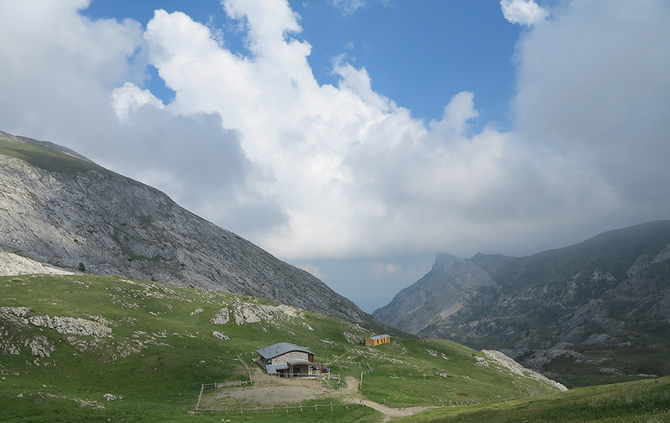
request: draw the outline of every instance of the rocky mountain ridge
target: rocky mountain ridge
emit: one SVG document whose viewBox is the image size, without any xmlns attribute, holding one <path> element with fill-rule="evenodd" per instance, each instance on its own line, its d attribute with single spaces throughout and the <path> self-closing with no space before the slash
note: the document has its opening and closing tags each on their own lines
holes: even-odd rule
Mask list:
<svg viewBox="0 0 670 423">
<path fill-rule="evenodd" d="M 50 143 L 23 138 L 0 132 L 0 253 L 4 253 L 4 272 L 45 267 L 54 272 L 65 271 L 98 274 L 117 274 L 138 279 L 152 280 L 167 284 L 184 285 L 266 298 L 307 310 L 359 322 L 371 319 L 352 302 L 336 293 L 312 275 L 282 261 L 237 235 L 213 224 L 180 207 L 165 194 L 153 188 L 105 169 L 73 151 Z"/>
<path fill-rule="evenodd" d="M 670 221 L 657 221 L 602 234 L 577 245 L 524 257 L 478 254 L 470 259 L 460 259 L 447 255 L 438 255 L 432 270 L 413 285 L 403 290 L 386 306 L 372 313 L 376 318 L 399 329 L 424 336 L 454 340 L 476 348 L 496 348 L 524 365 L 546 373 L 567 371 L 566 367 L 588 364 L 598 373 L 639 374 L 666 374 L 670 369 L 668 365 L 643 365 L 650 352 L 663 355 L 670 352 L 668 337 L 670 333 Z M 619 360 L 619 366 L 631 366 L 626 372 L 614 365 L 622 355 L 628 355 L 635 365 Z M 646 351 L 647 356 L 635 354 Z"/>
</svg>

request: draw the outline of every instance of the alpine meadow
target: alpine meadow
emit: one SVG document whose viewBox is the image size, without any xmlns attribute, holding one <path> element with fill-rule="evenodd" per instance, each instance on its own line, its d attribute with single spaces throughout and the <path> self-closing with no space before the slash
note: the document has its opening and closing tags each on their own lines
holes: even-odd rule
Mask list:
<svg viewBox="0 0 670 423">
<path fill-rule="evenodd" d="M 59 422 L 247 422 L 670 423 L 670 77 L 670 3 L 666 0 L 497 0 L 493 1 L 399 0 L 1 0 L 0 11 L 0 421 L 12 423 Z"/>
</svg>

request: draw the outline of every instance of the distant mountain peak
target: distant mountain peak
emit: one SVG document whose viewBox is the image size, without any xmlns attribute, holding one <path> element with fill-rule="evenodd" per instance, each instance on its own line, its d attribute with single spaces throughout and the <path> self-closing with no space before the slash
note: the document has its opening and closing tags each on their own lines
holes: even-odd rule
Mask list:
<svg viewBox="0 0 670 423">
<path fill-rule="evenodd" d="M 452 339 L 475 348 L 496 348 L 536 370 L 569 374 L 574 365 L 586 373 L 573 378 L 604 377 L 594 365 L 588 365 L 585 372 L 581 363 L 601 363 L 596 355 L 612 349 L 614 358 L 620 348 L 658 348 L 670 354 L 670 234 L 670 220 L 661 220 L 606 232 L 573 246 L 545 251 L 526 257 L 510 257 L 498 254 L 477 254 L 470 259 L 458 259 L 448 254 L 438 254 L 431 271 L 415 283 L 399 292 L 388 305 L 374 312 L 373 316 L 387 324 L 423 336 Z M 653 374 L 670 374 L 670 367 L 656 366 Z M 584 354 L 589 347 L 594 349 L 595 359 Z M 611 365 L 628 366 L 623 358 L 620 363 L 613 359 Z M 639 356 L 640 363 L 646 358 Z"/>
</svg>

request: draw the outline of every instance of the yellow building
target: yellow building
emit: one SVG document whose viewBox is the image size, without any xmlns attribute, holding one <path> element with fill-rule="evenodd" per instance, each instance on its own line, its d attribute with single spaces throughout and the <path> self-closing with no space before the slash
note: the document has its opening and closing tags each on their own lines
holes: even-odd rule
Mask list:
<svg viewBox="0 0 670 423">
<path fill-rule="evenodd" d="M 386 334 L 382 334 L 384 335 L 380 335 L 366 338 L 365 341 L 365 345 L 368 346 L 376 346 L 381 344 L 390 343 L 390 336 Z"/>
</svg>

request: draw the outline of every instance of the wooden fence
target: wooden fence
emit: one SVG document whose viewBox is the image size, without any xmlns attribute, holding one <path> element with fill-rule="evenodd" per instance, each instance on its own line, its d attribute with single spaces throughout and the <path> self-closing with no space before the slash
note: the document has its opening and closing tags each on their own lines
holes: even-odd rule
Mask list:
<svg viewBox="0 0 670 423">
<path fill-rule="evenodd" d="M 319 378 L 319 374 L 296 373 L 289 373 L 285 372 L 281 373 L 277 372 L 275 376 L 283 378 L 290 378 L 311 379 L 317 379 Z"/>
<path fill-rule="evenodd" d="M 231 387 L 248 385 L 252 383 L 252 381 L 237 381 L 233 382 L 212 383 L 208 384 L 202 384 L 202 389 L 219 388 Z"/>
<path fill-rule="evenodd" d="M 196 411 L 201 412 L 208 412 L 212 413 L 217 412 L 225 412 L 225 414 L 234 413 L 244 414 L 245 412 L 250 413 L 268 412 L 273 413 L 276 411 L 279 413 L 283 411 L 288 414 L 290 410 L 298 410 L 303 411 L 303 409 L 308 410 L 314 409 L 315 411 L 319 411 L 319 408 L 333 411 L 335 407 L 339 407 L 344 406 L 347 410 L 350 407 L 364 407 L 362 400 L 360 403 L 316 404 L 309 404 L 294 406 L 261 407 L 249 408 L 220 408 L 204 409 L 196 408 Z"/>
</svg>

